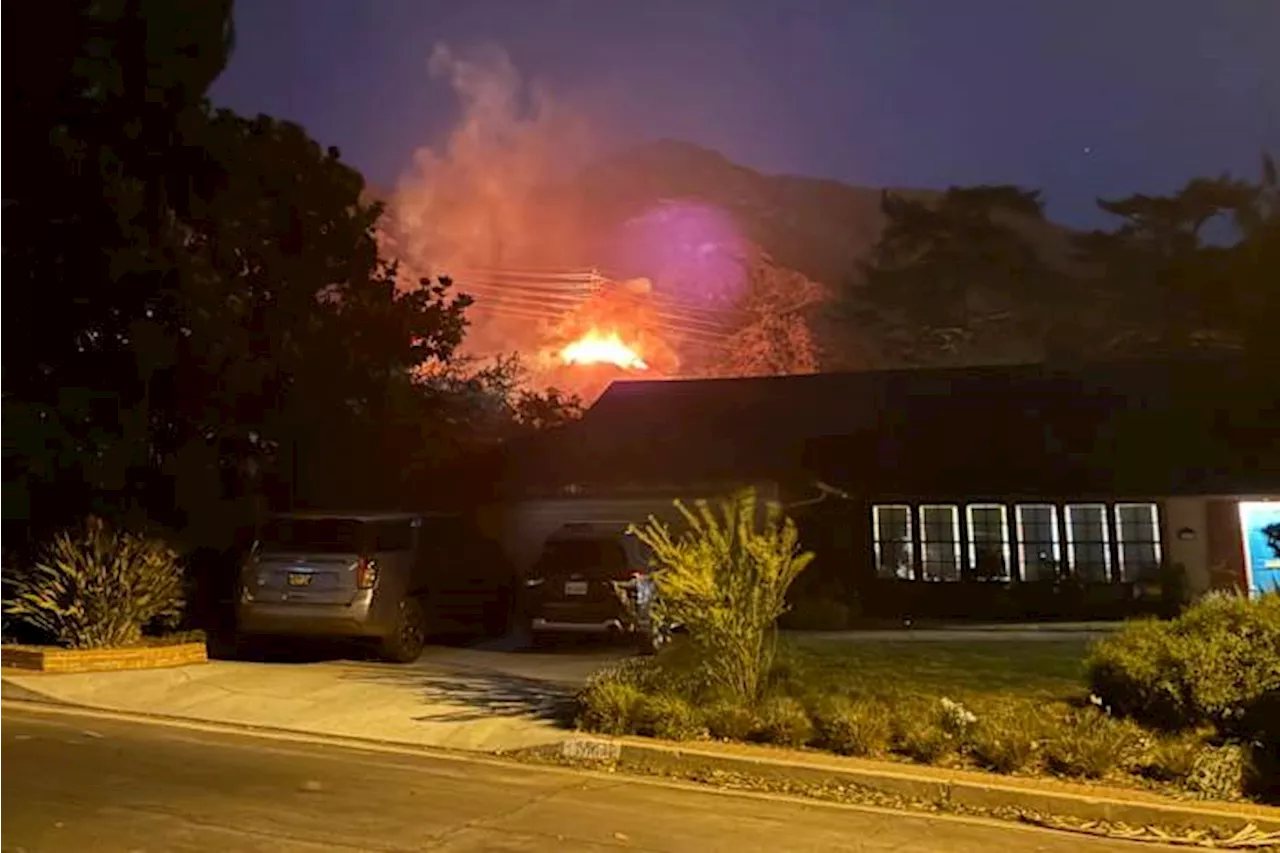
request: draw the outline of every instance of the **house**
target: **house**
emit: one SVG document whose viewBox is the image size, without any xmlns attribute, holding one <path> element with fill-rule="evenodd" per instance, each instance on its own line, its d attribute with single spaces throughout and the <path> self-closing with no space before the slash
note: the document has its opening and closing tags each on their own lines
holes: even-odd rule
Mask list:
<svg viewBox="0 0 1280 853">
<path fill-rule="evenodd" d="M 519 565 L 530 563 L 547 534 L 566 522 L 599 519 L 641 520 L 651 513 L 670 515 L 672 499 L 715 495 L 749 484 L 790 506 L 819 562 L 806 575 L 827 594 L 856 597 L 864 611 L 881 615 L 1023 617 L 1122 615 L 1156 606 L 1160 588 L 1181 582 L 1193 593 L 1218 585 L 1257 589 L 1280 584 L 1280 555 L 1269 553 L 1261 529 L 1280 518 L 1280 394 L 1273 376 L 1230 358 L 819 374 L 764 378 L 615 382 L 580 421 L 513 448 L 505 462 L 497 525 Z"/>
</svg>

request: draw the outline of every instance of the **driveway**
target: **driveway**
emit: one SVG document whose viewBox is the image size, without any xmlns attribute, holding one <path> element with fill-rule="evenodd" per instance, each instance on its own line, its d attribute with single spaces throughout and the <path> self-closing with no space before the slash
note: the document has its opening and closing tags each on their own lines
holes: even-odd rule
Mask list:
<svg viewBox="0 0 1280 853">
<path fill-rule="evenodd" d="M 627 655 L 626 649 L 586 646 L 545 653 L 515 651 L 496 643 L 487 648 L 430 647 L 415 664 L 398 665 L 358 660 L 318 660 L 285 662 L 225 660 L 168 669 L 63 675 L 3 673 L 4 698 L 61 702 L 103 710 L 348 737 L 369 738 L 422 746 L 493 752 L 509 751 L 561 741 L 572 712 L 572 695 L 596 668 Z"/>
</svg>

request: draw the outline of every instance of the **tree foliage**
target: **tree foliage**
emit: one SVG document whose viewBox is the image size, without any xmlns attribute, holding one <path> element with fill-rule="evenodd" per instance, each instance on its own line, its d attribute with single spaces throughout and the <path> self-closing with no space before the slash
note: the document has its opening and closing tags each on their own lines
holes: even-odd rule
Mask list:
<svg viewBox="0 0 1280 853">
<path fill-rule="evenodd" d="M 1072 235 L 1061 252 L 1053 240 L 1029 238 L 1036 231 L 1049 234 L 1039 194 L 1010 186 L 953 188 L 937 198 L 909 198 L 886 193 L 881 201 L 886 225 L 863 270 L 867 292 L 883 335 L 897 343 L 891 359 L 919 364 L 972 360 L 985 344 L 1020 333 L 1043 355 L 1064 352 L 1080 358 L 1224 347 L 1274 352 L 1280 304 L 1280 200 L 1274 161 L 1264 156 L 1260 175 L 1254 182 L 1226 176 L 1192 179 L 1177 191 L 1163 196 L 1140 194 L 1098 201 L 1099 209 L 1119 220 L 1114 228 Z M 906 332 L 894 339 L 895 324 Z"/>
<path fill-rule="evenodd" d="M 36 519 L 47 529 L 94 511 L 112 518 L 150 518 L 177 528 L 225 515 L 246 496 L 266 491 L 275 501 L 308 502 L 417 499 L 433 468 L 491 437 L 511 434 L 522 421 L 541 425 L 573 411 L 568 399 L 524 395 L 492 373 L 461 384 L 437 381 L 428 368 L 451 363 L 465 332 L 468 298 L 454 294 L 448 281 L 409 281 L 379 249 L 375 234 L 382 208 L 366 200 L 363 178 L 295 124 L 267 117 L 246 118 L 205 104 L 204 93 L 225 64 L 231 44 L 230 2 L 115 1 L 16 6 L 10 25 L 49 36 L 38 57 L 8 78 L 6 96 L 25 168 L 6 183 L 4 256 L 9 285 L 22 295 L 6 314 L 5 519 Z M 226 541 L 225 528 L 207 534 Z"/>
<path fill-rule="evenodd" d="M 929 361 L 944 355 L 963 354 L 974 329 L 1005 310 L 1016 297 L 1045 298 L 1048 272 L 1027 234 L 1027 223 L 1043 223 L 1043 203 L 1038 192 L 1007 185 L 984 185 L 971 187 L 952 187 L 936 198 L 912 198 L 887 192 L 882 195 L 881 209 L 887 223 L 862 271 L 868 293 L 875 302 L 903 316 L 911 330 L 899 356 L 911 361 Z"/>
</svg>

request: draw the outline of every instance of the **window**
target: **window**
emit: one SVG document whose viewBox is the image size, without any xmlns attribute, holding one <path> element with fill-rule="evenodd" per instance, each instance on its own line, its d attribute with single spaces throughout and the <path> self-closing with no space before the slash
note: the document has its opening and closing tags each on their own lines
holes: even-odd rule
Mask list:
<svg viewBox="0 0 1280 853">
<path fill-rule="evenodd" d="M 1057 507 L 1052 504 L 1023 504 L 1015 507 L 1015 515 L 1021 576 L 1024 581 L 1052 580 L 1056 578 L 1061 560 Z"/>
<path fill-rule="evenodd" d="M 922 578 L 927 581 L 955 581 L 960 579 L 959 507 L 951 505 L 924 505 L 919 508 L 922 551 Z"/>
<path fill-rule="evenodd" d="M 1072 573 L 1082 580 L 1096 582 L 1109 581 L 1111 576 L 1111 559 L 1107 513 L 1105 504 L 1068 504 L 1066 508 L 1066 526 L 1068 563 Z"/>
<path fill-rule="evenodd" d="M 1010 548 L 1007 515 L 1005 506 L 998 504 L 975 504 L 966 506 L 966 518 L 969 534 L 969 564 L 974 576 L 980 580 L 1007 580 L 1010 576 Z"/>
<path fill-rule="evenodd" d="M 1129 581 L 1153 578 L 1158 572 L 1162 556 L 1161 551 L 1159 517 L 1156 505 L 1151 503 L 1129 503 L 1115 505 L 1115 524 L 1120 580 Z"/>
<path fill-rule="evenodd" d="M 904 505 L 873 505 L 873 534 L 877 576 L 884 578 L 913 579 L 913 542 L 911 520 L 911 507 Z"/>
</svg>

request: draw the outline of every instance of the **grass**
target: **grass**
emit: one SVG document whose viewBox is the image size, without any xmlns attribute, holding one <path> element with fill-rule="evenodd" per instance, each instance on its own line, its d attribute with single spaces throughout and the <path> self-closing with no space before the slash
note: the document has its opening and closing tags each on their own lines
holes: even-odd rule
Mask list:
<svg viewBox="0 0 1280 853">
<path fill-rule="evenodd" d="M 869 695 L 904 693 L 943 696 L 973 701 L 1016 698 L 1043 702 L 1064 701 L 1080 697 L 1084 688 L 1082 663 L 1088 643 L 1082 640 L 1052 639 L 1029 641 L 852 641 L 788 636 L 782 653 L 788 664 L 795 668 L 798 680 L 817 692 L 850 692 Z"/>
</svg>

